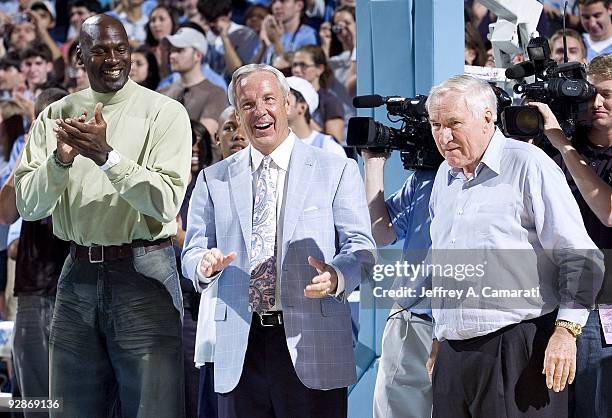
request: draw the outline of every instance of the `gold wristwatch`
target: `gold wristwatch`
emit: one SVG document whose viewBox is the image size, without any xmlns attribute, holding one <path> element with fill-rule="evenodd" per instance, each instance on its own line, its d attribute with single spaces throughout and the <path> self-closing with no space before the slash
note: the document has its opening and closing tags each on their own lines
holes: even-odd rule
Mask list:
<svg viewBox="0 0 612 418">
<path fill-rule="evenodd" d="M 582 333 L 582 326 L 579 324 L 572 322 L 564 320 L 556 320 L 555 322 L 555 326 L 561 327 L 566 329 L 571 333 L 573 337 L 576 337 Z"/>
</svg>

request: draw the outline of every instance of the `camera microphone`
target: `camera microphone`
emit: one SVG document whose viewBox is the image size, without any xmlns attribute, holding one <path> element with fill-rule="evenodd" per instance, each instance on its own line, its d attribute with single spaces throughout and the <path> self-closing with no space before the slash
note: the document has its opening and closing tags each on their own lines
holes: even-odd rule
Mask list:
<svg viewBox="0 0 612 418">
<path fill-rule="evenodd" d="M 381 106 L 386 103 L 386 98 L 379 95 L 365 95 L 361 96 L 357 96 L 353 98 L 353 106 L 356 108 L 372 108 Z"/>
<path fill-rule="evenodd" d="M 505 72 L 505 76 L 510 79 L 518 79 L 527 77 L 531 76 L 535 74 L 535 67 L 533 63 L 529 61 L 525 61 L 507 68 Z"/>
</svg>

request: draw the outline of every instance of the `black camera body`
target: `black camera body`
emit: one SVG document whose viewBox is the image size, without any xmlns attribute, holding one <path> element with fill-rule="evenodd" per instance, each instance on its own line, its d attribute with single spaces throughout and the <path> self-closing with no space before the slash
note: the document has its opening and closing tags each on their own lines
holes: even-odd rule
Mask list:
<svg viewBox="0 0 612 418">
<path fill-rule="evenodd" d="M 530 84 L 522 83 L 514 86 L 514 93 L 521 94 L 524 99 L 548 104 L 565 134 L 569 137 L 574 135 L 576 128 L 588 126 L 589 121 L 588 112 L 588 103 L 596 94 L 595 87 L 586 80 L 586 71 L 582 64 L 575 62 L 558 64 L 550 58 L 550 52 L 548 41 L 543 37 L 538 37 L 531 40 L 527 48 L 530 60 L 506 69 L 506 77 L 512 79 L 521 79 L 528 76 L 535 75 L 536 81 Z M 507 136 L 519 138 L 525 138 L 544 139 L 543 119 L 537 108 L 526 106 L 507 106 L 502 113 L 502 129 Z"/>
<path fill-rule="evenodd" d="M 370 96 L 358 96 L 354 98 L 353 103 L 356 108 L 371 108 L 386 105 L 390 122 L 403 122 L 399 129 L 386 126 L 370 117 L 354 117 L 349 120 L 347 136 L 347 145 L 361 149 L 370 149 L 382 151 L 398 150 L 405 169 L 425 168 L 430 169 L 437 169 L 443 159 L 436 146 L 432 135 L 425 104 L 427 96 L 418 95 L 414 98 L 404 98 L 396 96 L 384 97 L 377 95 Z M 392 120 L 390 116 L 398 116 L 399 120 Z"/>
</svg>

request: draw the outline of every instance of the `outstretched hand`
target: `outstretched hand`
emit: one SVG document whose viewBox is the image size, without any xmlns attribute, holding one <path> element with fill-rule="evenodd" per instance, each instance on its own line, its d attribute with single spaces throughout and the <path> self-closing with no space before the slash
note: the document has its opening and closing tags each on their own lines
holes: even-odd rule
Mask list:
<svg viewBox="0 0 612 418">
<path fill-rule="evenodd" d="M 212 248 L 204 254 L 199 264 L 199 270 L 201 275 L 208 278 L 221 271 L 229 265 L 237 256 L 237 252 L 231 252 L 225 256 L 218 248 Z"/>
<path fill-rule="evenodd" d="M 329 265 L 309 255 L 308 259 L 308 263 L 315 268 L 318 274 L 312 279 L 311 284 L 307 285 L 304 291 L 304 295 L 309 298 L 321 298 L 329 295 L 333 295 L 336 293 L 338 284 L 338 277 L 336 271 Z"/>
</svg>

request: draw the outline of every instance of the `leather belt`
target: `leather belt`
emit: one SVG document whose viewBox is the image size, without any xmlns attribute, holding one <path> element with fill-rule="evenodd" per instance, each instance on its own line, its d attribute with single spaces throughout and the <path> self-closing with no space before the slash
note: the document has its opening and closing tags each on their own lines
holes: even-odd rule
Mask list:
<svg viewBox="0 0 612 418">
<path fill-rule="evenodd" d="M 172 246 L 172 242 L 170 238 L 166 238 L 153 241 L 138 240 L 128 244 L 108 246 L 82 246 L 72 242 L 70 244 L 70 254 L 75 259 L 84 259 L 91 263 L 99 263 L 133 257 L 136 249 L 147 253 Z"/>
<path fill-rule="evenodd" d="M 256 323 L 259 323 L 262 327 L 266 327 L 283 326 L 283 320 L 282 311 L 270 311 L 272 312 L 261 313 L 263 314 L 254 313 L 254 319 Z"/>
</svg>

